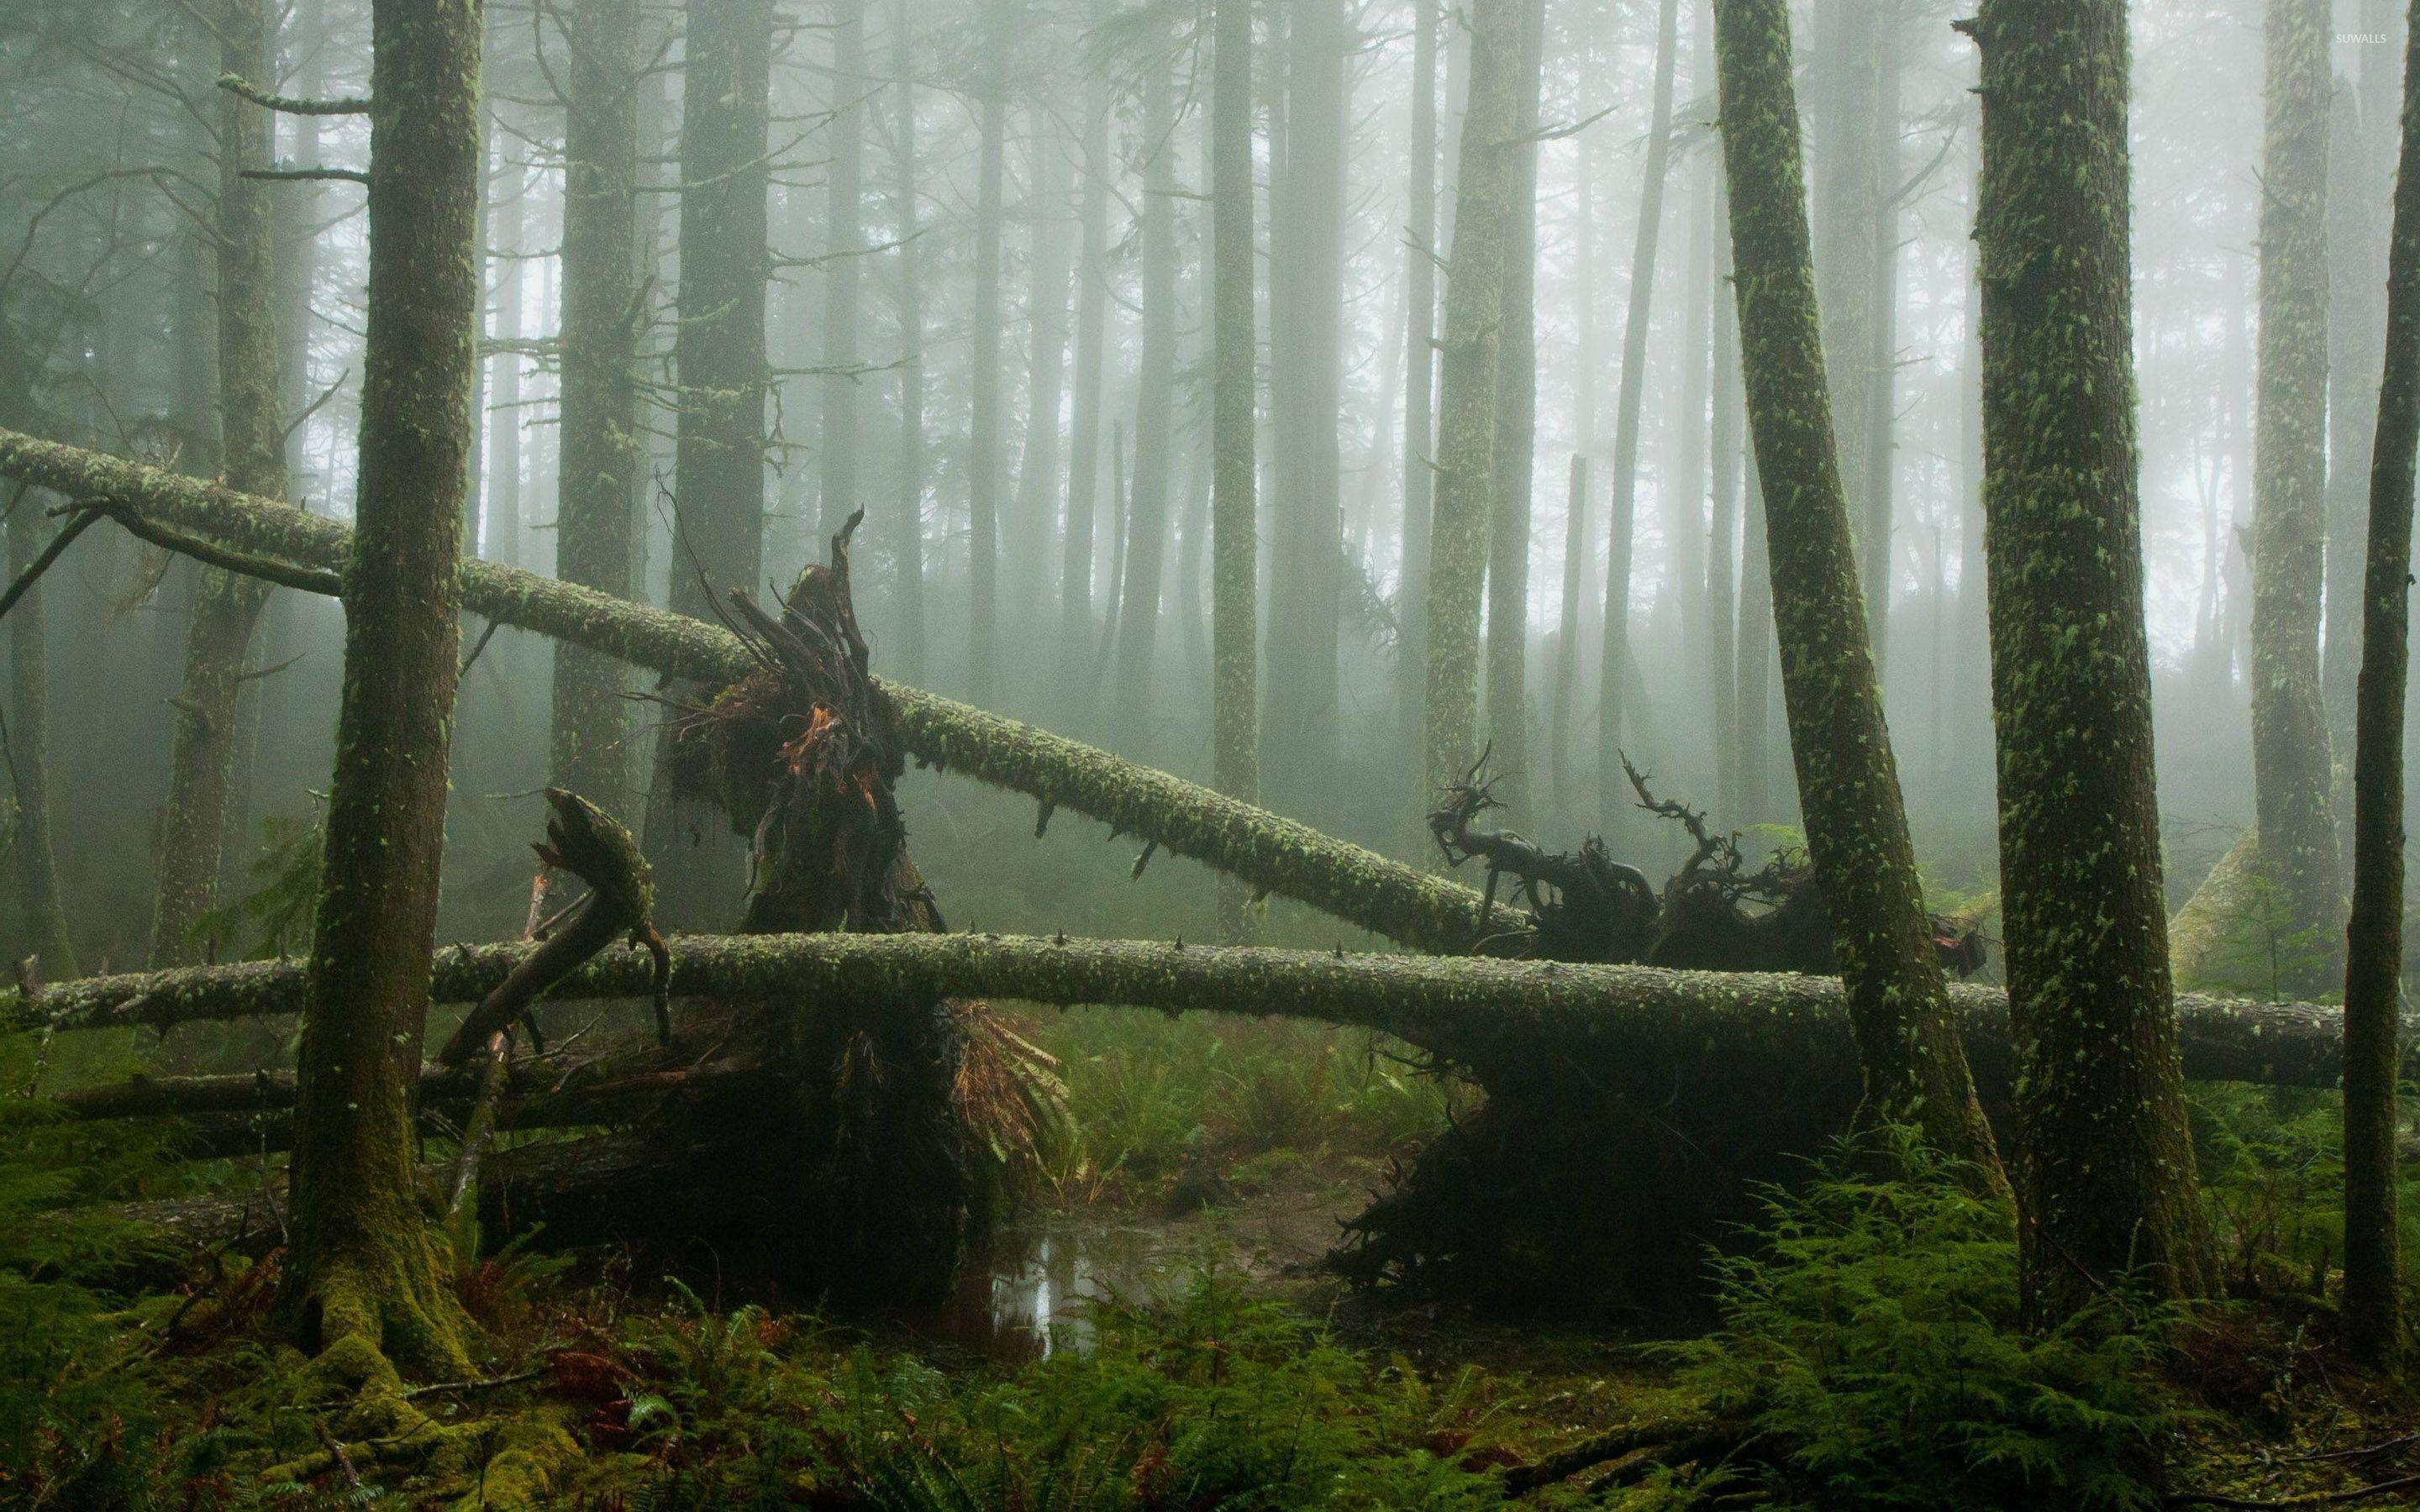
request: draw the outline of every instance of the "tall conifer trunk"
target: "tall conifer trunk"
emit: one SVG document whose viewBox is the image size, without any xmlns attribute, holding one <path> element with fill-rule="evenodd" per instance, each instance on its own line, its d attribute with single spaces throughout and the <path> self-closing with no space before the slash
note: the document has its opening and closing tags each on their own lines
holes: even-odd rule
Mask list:
<svg viewBox="0 0 2420 1512">
<path fill-rule="evenodd" d="M 822 337 L 824 375 L 819 450 L 820 538 L 828 542 L 862 501 L 858 482 L 858 379 L 848 369 L 860 361 L 859 294 L 862 260 L 861 190 L 865 122 L 873 88 L 865 59 L 866 0 L 835 0 L 830 19 L 832 71 L 830 164 L 826 172 L 827 228 L 820 272 L 825 281 Z"/>
<path fill-rule="evenodd" d="M 680 263 L 675 360 L 679 386 L 670 600 L 673 609 L 713 620 L 724 591 L 757 588 L 762 573 L 766 501 L 764 449 L 769 374 L 766 342 L 768 147 L 772 15 L 770 0 L 689 0 L 680 139 L 678 237 Z M 736 917 L 744 882 L 745 855 L 711 805 L 675 794 L 669 772 L 671 721 L 664 721 L 649 800 L 645 843 L 658 883 L 659 918 L 674 926 L 698 928 Z"/>
<path fill-rule="evenodd" d="M 1544 0 L 1524 0 L 1511 218 L 1504 284 L 1496 408 L 1488 579 L 1486 701 L 1490 769 L 1499 779 L 1498 799 L 1515 810 L 1527 810 L 1531 793 L 1527 675 L 1530 544 L 1537 412 L 1536 292 L 1539 99 L 1544 40 Z"/>
<path fill-rule="evenodd" d="M 2152 754 L 2151 689 L 2145 618 L 2133 351 L 2127 26 L 2124 0 L 2077 0 L 2055 8 L 2022 0 L 1985 0 L 1972 31 L 1981 53 L 1982 158 L 1976 236 L 1980 262 L 1986 526 L 2007 963 L 2015 1045 L 2020 1280 L 2029 1316 L 2045 1325 L 2064 1318 L 2122 1274 L 2138 1273 L 2168 1296 L 2199 1294 L 2213 1277 L 2198 1204 L 2172 1006 Z"/>
<path fill-rule="evenodd" d="M 1214 781 L 1220 792 L 1247 802 L 1258 802 L 1255 391 L 1256 353 L 1252 151 L 1251 8 L 1249 0 L 1217 0 L 1214 16 L 1211 165 L 1213 297 L 1212 327 L 1212 706 Z M 1221 879 L 1218 898 L 1222 938 L 1240 941 L 1246 931 L 1243 890 L 1233 879 Z"/>
<path fill-rule="evenodd" d="M 466 1364 L 457 1304 L 442 1280 L 418 1198 L 412 1112 L 429 991 L 458 644 L 458 580 L 476 354 L 480 7 L 476 0 L 375 0 L 373 28 L 368 315 L 354 550 L 345 570 L 346 671 L 297 1064 L 287 1301 L 309 1343 L 355 1350 L 331 1359 L 349 1375 L 372 1374 L 363 1345 L 407 1369 L 458 1374 Z"/>
<path fill-rule="evenodd" d="M 559 486 L 555 576 L 619 596 L 631 596 L 634 584 L 633 502 L 646 457 L 637 425 L 636 358 L 642 298 L 637 257 L 638 91 L 640 86 L 640 0 L 584 0 L 566 12 L 568 74 L 565 147 Z M 562 644 L 554 650 L 550 779 L 618 815 L 634 817 L 629 801 L 627 705 L 621 664 L 583 649 Z"/>
<path fill-rule="evenodd" d="M 2265 924 L 2278 933 L 2285 989 L 2307 990 L 2330 979 L 2343 917 L 2340 863 L 2330 794 L 2332 764 L 2319 674 L 2325 527 L 2328 277 L 2325 228 L 2332 25 L 2329 0 L 2269 0 L 2265 54 L 2266 122 L 2259 223 L 2260 286 L 2259 376 L 2252 551 L 2252 718 L 2259 860 L 2284 906 Z"/>
<path fill-rule="evenodd" d="M 217 899 L 237 749 L 240 680 L 269 589 L 257 580 L 205 568 L 195 581 L 170 753 L 170 779 L 162 826 L 150 961 L 155 967 L 195 963 L 204 953 L 193 927 Z M 218 135 L 220 168 L 215 238 L 218 264 L 218 343 L 222 475 L 231 488 L 281 499 L 287 488 L 277 331 L 273 211 L 268 184 L 240 176 L 269 162 L 269 113 L 228 90 L 220 90 Z M 271 77 L 268 21 L 260 0 L 223 0 L 217 20 L 223 72 L 256 82 Z"/>
<path fill-rule="evenodd" d="M 968 698 L 978 706 L 990 706 L 996 699 L 1000 548 L 998 496 L 1001 468 L 1000 353 L 1001 318 L 1003 187 L 1007 107 L 1006 52 L 1016 32 L 1009 3 L 1001 0 L 987 25 L 980 100 L 972 322 L 970 333 L 970 390 L 969 484 L 970 606 L 968 622 Z"/>
<path fill-rule="evenodd" d="M 927 635 L 924 598 L 924 542 L 923 514 L 925 487 L 923 417 L 924 377 L 919 206 L 913 0 L 894 0 L 891 20 L 895 98 L 894 155 L 894 216 L 897 235 L 900 409 L 897 495 L 889 534 L 893 544 L 895 611 L 899 627 L 898 663 L 905 680 L 919 683 L 925 675 Z"/>
<path fill-rule="evenodd" d="M 1720 110 L 1748 422 L 1761 468 L 1786 702 L 1808 851 L 1830 916 L 1872 1116 L 1914 1122 L 1936 1147 L 1997 1171 L 1990 1132 L 1978 1104 L 1924 908 L 1897 772 L 1869 656 L 1829 406 L 1812 273 L 1786 0 L 1715 0 Z"/>
<path fill-rule="evenodd" d="M 1621 763 L 1630 659 L 1629 615 L 1637 492 L 1650 316 L 1670 147 L 1680 0 L 1664 0 L 1659 10 L 1652 114 L 1633 257 L 1618 398 L 1600 676 L 1597 790 L 1598 823 L 1607 837 L 1621 832 L 1631 807 Z"/>
<path fill-rule="evenodd" d="M 2420 441 L 2420 0 L 2416 0 L 2407 28 L 2399 169 L 2393 200 L 2382 378 L 2375 424 L 2353 779 L 2353 883 L 2345 993 L 2345 1333 L 2353 1349 L 2374 1365 L 2395 1364 L 2404 1345 L 2399 1253 L 2397 1099 L 2404 898 L 2403 770 L 2413 499 Z"/>
<path fill-rule="evenodd" d="M 1171 431 L 1173 424 L 1177 270 L 1174 228 L 1174 98 L 1167 67 L 1155 62 L 1143 81 L 1144 203 L 1142 207 L 1142 337 L 1137 399 L 1132 494 L 1126 518 L 1117 646 L 1116 707 L 1129 749 L 1146 739 L 1155 702 L 1153 697 L 1171 469 Z"/>
<path fill-rule="evenodd" d="M 1445 302 L 1440 411 L 1428 604 L 1424 739 L 1426 783 L 1433 793 L 1460 780 L 1472 765 L 1477 750 L 1481 608 L 1490 530 L 1499 331 L 1516 177 L 1518 101 L 1523 60 L 1523 0 L 1473 0 L 1468 12 L 1470 85 L 1458 161 L 1454 228 Z"/>
</svg>

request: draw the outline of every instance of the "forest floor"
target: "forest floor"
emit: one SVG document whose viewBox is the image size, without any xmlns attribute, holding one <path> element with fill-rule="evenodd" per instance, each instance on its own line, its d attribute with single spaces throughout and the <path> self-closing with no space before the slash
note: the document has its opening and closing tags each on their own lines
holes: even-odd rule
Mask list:
<svg viewBox="0 0 2420 1512">
<path fill-rule="evenodd" d="M 846 1318 L 721 1291 L 711 1274 L 651 1275 L 621 1254 L 555 1257 L 515 1246 L 456 1261 L 455 1285 L 483 1340 L 478 1380 L 419 1396 L 431 1431 L 414 1446 L 352 1435 L 268 1317 L 276 1259 L 205 1255 L 110 1216 L 106 1203 L 242 1186 L 251 1164 L 178 1162 L 169 1129 L 52 1121 L 21 1098 L 0 1107 L 0 1507 L 508 1506 L 1012 1509 L 1580 1506 L 2006 1507 L 2248 1505 L 2369 1491 L 2357 1505 L 2420 1506 L 2387 1488 L 2420 1471 L 2420 1403 L 2352 1368 L 2330 1343 L 2335 1104 L 2329 1096 L 2198 1087 L 2195 1127 L 2232 1301 L 2174 1311 L 2124 1303 L 2045 1340 L 2015 1328 L 2013 1255 L 2004 1217 L 1916 1158 L 1885 1180 L 1869 1162 L 1823 1165 L 1726 1266 L 1702 1317 L 1552 1322 L 1491 1319 L 1463 1304 L 1355 1293 L 1320 1263 L 1389 1168 L 1469 1107 L 1469 1093 L 1406 1065 L 1384 1041 L 1305 1026 L 1089 1011 L 1039 1017 L 1033 1034 L 1062 1063 L 1071 1117 L 1034 1174 L 1032 1194 L 944 1307 Z M 0 1041 L 0 1085 L 20 1085 L 33 1044 Z M 1559 1451 L 1593 1443 L 1588 1464 L 1529 1489 Z"/>
</svg>

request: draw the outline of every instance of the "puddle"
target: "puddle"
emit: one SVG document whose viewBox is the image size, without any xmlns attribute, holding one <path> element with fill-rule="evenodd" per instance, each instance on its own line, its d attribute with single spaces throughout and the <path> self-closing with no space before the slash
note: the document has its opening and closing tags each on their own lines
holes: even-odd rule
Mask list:
<svg viewBox="0 0 2420 1512">
<path fill-rule="evenodd" d="M 1047 1220 L 1003 1229 L 966 1263 L 955 1293 L 937 1309 L 904 1319 L 915 1332 L 1009 1365 L 1030 1363 L 1063 1351 L 1086 1352 L 1095 1341 L 1090 1306 L 1107 1299 L 1143 1304 L 1157 1299 L 1178 1277 L 1165 1257 L 1164 1231 L 1138 1227 L 1106 1227 L 1061 1220 Z"/>
</svg>

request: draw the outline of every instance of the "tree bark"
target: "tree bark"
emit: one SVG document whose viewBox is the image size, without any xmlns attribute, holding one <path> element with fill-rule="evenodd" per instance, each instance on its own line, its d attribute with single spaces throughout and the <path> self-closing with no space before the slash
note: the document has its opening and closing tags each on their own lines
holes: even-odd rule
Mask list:
<svg viewBox="0 0 2420 1512">
<path fill-rule="evenodd" d="M 2343 903 L 2340 859 L 2331 798 L 2332 771 L 2319 662 L 2325 533 L 2328 278 L 2325 221 L 2332 22 L 2328 0 L 2268 0 L 2265 55 L 2266 120 L 2259 224 L 2259 379 L 2253 538 L 2252 705 L 2255 779 L 2261 866 L 2281 895 L 2289 988 L 2306 990 L 2334 977 Z"/>
<path fill-rule="evenodd" d="M 1440 415 L 1427 605 L 1427 673 L 1423 728 L 1427 788 L 1435 794 L 1464 778 L 1477 752 L 1481 613 L 1490 524 L 1500 322 L 1517 171 L 1519 92 L 1524 58 L 1524 0 L 1474 0 L 1468 10 L 1470 87 L 1461 140 L 1453 237 L 1445 303 Z"/>
<path fill-rule="evenodd" d="M 1716 0 L 1719 90 L 1747 413 L 1761 468 L 1771 553 L 1770 581 L 1783 654 L 1784 690 L 1810 858 L 1833 921 L 1872 1114 L 1914 1121 L 1937 1147 L 1996 1171 L 1992 1137 L 1978 1107 L 1964 1055 L 1945 1007 L 1946 986 L 1930 934 L 1889 739 L 1869 653 L 1829 403 L 1810 258 L 1787 8 L 1782 0 Z"/>
<path fill-rule="evenodd" d="M 2354 758 L 2353 882 L 2344 995 L 2345 1333 L 2354 1350 L 2375 1366 L 2395 1365 L 2403 1346 L 2397 1157 L 2399 1010 L 2404 897 L 2403 767 L 2413 498 L 2420 443 L 2420 0 L 2415 0 L 2407 28 L 2399 169 L 2393 200 L 2382 378 L 2375 424 Z"/>
<path fill-rule="evenodd" d="M 615 597 L 630 597 L 635 583 L 634 504 L 646 456 L 637 424 L 636 360 L 643 295 L 637 262 L 638 95 L 641 65 L 639 0 L 585 0 L 558 15 L 568 54 L 562 249 L 560 455 L 555 576 Z M 587 647 L 563 643 L 553 657 L 550 771 L 554 785 L 582 795 L 619 816 L 637 817 L 630 790 L 625 672 L 620 663 Z"/>
<path fill-rule="evenodd" d="M 468 409 L 476 362 L 480 9 L 476 0 L 378 0 L 373 11 L 369 285 L 355 547 L 344 570 L 349 628 L 313 949 L 307 965 L 298 1061 L 291 1244 L 285 1302 L 307 1341 L 323 1348 L 358 1340 L 407 1370 L 458 1371 L 466 1363 L 457 1304 L 443 1285 L 417 1198 L 411 1126 L 428 992 L 443 832 L 449 731 L 457 679 L 463 501 L 475 430 Z"/>
<path fill-rule="evenodd" d="M 270 590 L 259 580 L 203 568 L 194 585 L 183 671 L 171 741 L 169 787 L 162 818 L 158 877 L 149 959 L 155 966 L 189 964 L 203 957 L 194 926 L 218 897 L 235 766 L 243 665 Z M 217 195 L 218 340 L 222 474 L 229 486 L 276 499 L 286 494 L 280 344 L 277 339 L 273 209 L 267 183 L 242 177 L 243 169 L 270 161 L 268 111 L 224 88 L 218 92 L 220 177 Z M 224 0 L 217 20 L 222 72 L 251 80 L 270 77 L 269 20 L 260 0 Z"/>
<path fill-rule="evenodd" d="M 1527 813 L 1532 794 L 1528 742 L 1528 681 L 1529 558 L 1537 416 L 1537 337 L 1535 317 L 1540 94 L 1544 37 L 1544 0 L 1523 0 L 1511 208 L 1503 288 L 1492 461 L 1489 562 L 1487 580 L 1486 705 L 1490 772 L 1499 779 L 1498 799 L 1516 814 Z"/>
<path fill-rule="evenodd" d="M 1627 670 L 1631 657 L 1629 614 L 1640 433 L 1652 288 L 1669 160 L 1680 0 L 1664 0 L 1659 12 L 1652 113 L 1633 256 L 1618 399 L 1599 693 L 1597 808 L 1600 829 L 1610 838 L 1625 828 L 1630 805 L 1621 765 Z"/>
<path fill-rule="evenodd" d="M 2199 1208 L 2176 1045 L 2152 755 L 2151 691 L 2145 616 L 2133 354 L 2126 7 L 2118 0 L 2083 0 L 2055 11 L 2016 0 L 1986 0 L 1972 30 L 1980 51 L 1983 109 L 1977 242 L 1980 257 L 1987 548 L 2008 972 L 2020 1075 L 2016 1106 L 2021 1284 L 2029 1316 L 2045 1325 L 2066 1318 L 2122 1273 L 2139 1273 L 2164 1295 L 2199 1295 L 2215 1278 Z"/>
<path fill-rule="evenodd" d="M 675 363 L 681 392 L 676 424 L 671 607 L 686 615 L 711 619 L 723 589 L 756 585 L 762 574 L 765 507 L 764 446 L 769 376 L 766 341 L 768 143 L 772 13 L 770 0 L 690 0 L 680 139 L 678 242 L 681 254 Z M 665 775 L 672 721 L 664 722 L 644 834 L 665 920 L 678 924 L 734 917 L 742 887 L 743 855 L 711 807 L 675 796 Z M 694 698 L 697 689 L 675 687 L 673 697 Z"/>
<path fill-rule="evenodd" d="M 1252 135 L 1251 13 L 1248 0 L 1216 0 L 1213 46 L 1212 203 L 1213 318 L 1212 323 L 1213 764 L 1215 784 L 1221 793 L 1247 803 L 1258 801 L 1260 779 L 1258 708 L 1255 408 L 1257 359 Z M 1234 943 L 1245 938 L 1245 895 L 1233 882 L 1222 882 L 1218 896 L 1220 935 Z"/>
<path fill-rule="evenodd" d="M 1714 1068 L 1741 1047 L 1786 1057 L 1786 1046 L 1811 1047 L 1813 1062 L 1844 1072 L 1854 1097 L 1855 1047 L 1848 1001 L 1837 979 L 1804 975 L 1675 971 L 1663 968 L 975 933 L 792 933 L 672 936 L 671 998 L 779 1002 L 799 1016 L 876 994 L 1135 1007 L 1291 1018 L 1380 1029 L 1440 1053 L 1539 1055 L 1551 1045 L 1702 1057 Z M 43 989 L 33 1002 L 8 1001 L 5 1021 L 18 1028 L 95 1029 L 292 1014 L 302 1002 L 302 964 L 280 960 L 93 978 Z M 2324 1088 L 2338 1078 L 2342 1014 L 2325 1004 L 2270 1004 L 2186 994 L 2177 999 L 2185 1069 L 2194 1079 Z M 433 959 L 433 1000 L 470 1004 L 491 993 L 537 947 L 514 942 L 444 947 Z M 644 998 L 654 991 L 654 959 L 640 948 L 612 947 L 559 984 L 554 1002 Z M 1955 984 L 1947 1000 L 2005 1093 L 2009 1061 L 2007 994 L 1990 986 Z M 243 1108 L 245 1078 L 191 1078 L 188 1112 Z M 134 1103 L 131 1092 L 94 1090 L 82 1105 L 104 1116 L 162 1111 L 162 1099 Z"/>
<path fill-rule="evenodd" d="M 1771 681 L 1776 652 L 1764 493 L 1753 444 L 1747 446 L 1744 461 L 1741 588 L 1736 669 L 1736 741 L 1740 769 L 1741 824 L 1752 825 L 1775 822 L 1780 817 L 1771 793 L 1773 763 L 1770 748 Z"/>
</svg>

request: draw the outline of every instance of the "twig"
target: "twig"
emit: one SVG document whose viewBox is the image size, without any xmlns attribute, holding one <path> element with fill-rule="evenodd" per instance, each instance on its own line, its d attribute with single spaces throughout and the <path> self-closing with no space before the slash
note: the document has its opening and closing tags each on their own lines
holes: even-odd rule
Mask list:
<svg viewBox="0 0 2420 1512">
<path fill-rule="evenodd" d="M 432 1396 L 484 1391 L 503 1388 L 540 1379 L 546 1372 L 546 1366 L 537 1366 L 498 1377 L 433 1383 L 407 1389 L 402 1395 L 403 1399 L 411 1400 Z"/>
<path fill-rule="evenodd" d="M 75 513 L 0 597 L 0 618 L 4 618 L 76 539 L 101 517 L 102 510 L 87 504 L 69 505 Z"/>
<path fill-rule="evenodd" d="M 354 97 L 317 100 L 280 96 L 261 89 L 235 74 L 224 74 L 217 82 L 218 87 L 262 107 L 285 114 L 309 116 L 358 115 L 369 113 L 371 102 L 367 98 Z"/>
<path fill-rule="evenodd" d="M 299 591 L 340 598 L 342 579 L 337 572 L 240 552 L 155 522 L 119 501 L 98 501 L 89 505 L 72 505 L 68 508 L 88 507 L 107 515 L 134 536 L 160 548 L 242 576 L 253 577 Z"/>
<path fill-rule="evenodd" d="M 362 1487 L 360 1475 L 345 1447 L 334 1438 L 323 1419 L 314 1417 L 314 1422 L 320 1441 L 341 1473 L 349 1489 L 358 1491 Z"/>
</svg>

